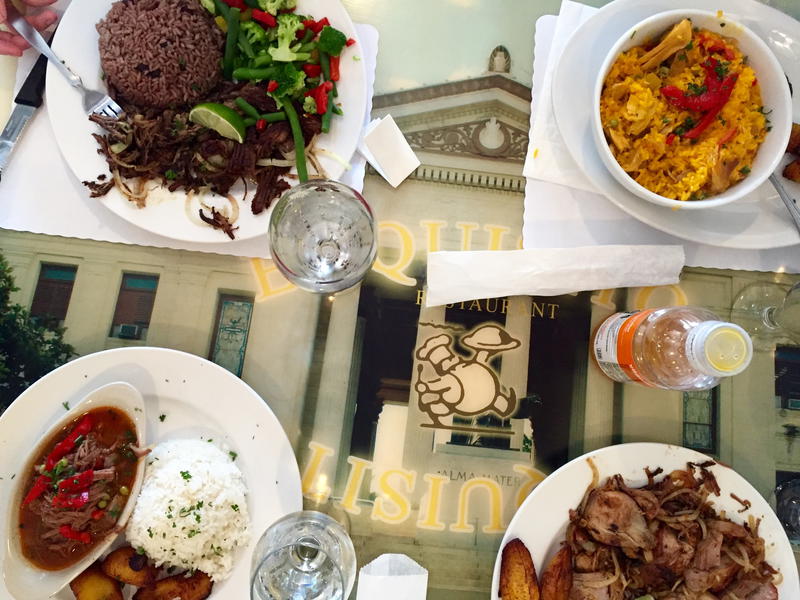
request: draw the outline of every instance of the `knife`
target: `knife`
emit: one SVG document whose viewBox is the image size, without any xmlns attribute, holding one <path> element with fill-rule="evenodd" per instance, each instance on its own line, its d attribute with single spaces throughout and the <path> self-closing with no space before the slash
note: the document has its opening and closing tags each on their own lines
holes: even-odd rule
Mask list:
<svg viewBox="0 0 800 600">
<path fill-rule="evenodd" d="M 11 153 L 16 143 L 25 127 L 42 103 L 47 63 L 47 59 L 44 55 L 40 55 L 16 96 L 14 108 L 6 125 L 0 136 L 0 179 L 9 161 Z"/>
</svg>

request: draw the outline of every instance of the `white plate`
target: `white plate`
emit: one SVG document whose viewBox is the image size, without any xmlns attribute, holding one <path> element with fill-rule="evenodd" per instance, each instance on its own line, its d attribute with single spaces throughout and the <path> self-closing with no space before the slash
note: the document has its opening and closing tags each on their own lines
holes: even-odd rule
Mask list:
<svg viewBox="0 0 800 600">
<path fill-rule="evenodd" d="M 767 182 L 748 197 L 725 206 L 701 211 L 683 211 L 657 206 L 638 197 L 618 183 L 604 165 L 594 145 L 591 129 L 590 108 L 586 103 L 591 98 L 596 75 L 613 44 L 632 26 L 647 17 L 660 12 L 675 9 L 723 10 L 762 38 L 778 58 L 794 88 L 793 105 L 794 121 L 800 117 L 800 23 L 784 13 L 753 0 L 617 0 L 602 8 L 575 31 L 567 44 L 554 71 L 552 89 L 552 102 L 558 127 L 572 156 L 598 191 L 635 218 L 657 229 L 691 241 L 733 248 L 761 249 L 783 247 L 800 243 L 800 236 L 783 204 L 772 186 Z M 800 185 L 783 180 L 790 194 L 800 199 Z"/>
<path fill-rule="evenodd" d="M 0 515 L 4 512 L 15 485 L 11 478 L 29 457 L 29 452 L 44 431 L 64 415 L 63 401 L 75 403 L 90 391 L 110 382 L 125 381 L 137 388 L 145 399 L 148 444 L 171 439 L 194 437 L 210 438 L 238 453 L 236 461 L 244 476 L 249 489 L 248 504 L 251 521 L 251 543 L 239 551 L 231 578 L 215 586 L 211 598 L 249 598 L 250 559 L 255 543 L 266 528 L 280 517 L 302 509 L 300 475 L 292 448 L 280 424 L 264 400 L 240 379 L 221 367 L 197 356 L 173 350 L 147 347 L 109 350 L 77 359 L 48 374 L 30 387 L 0 417 L 0 478 Z M 7 534 L 5 522 L 0 525 L 0 562 L 4 559 Z M 59 600 L 74 600 L 68 589 L 53 597 Z M 4 585 L 0 581 L 0 599 L 12 598 Z"/>
<path fill-rule="evenodd" d="M 518 509 L 503 538 L 495 563 L 491 599 L 498 599 L 498 592 L 501 552 L 507 542 L 515 538 L 521 539 L 530 552 L 538 574 L 542 573 L 546 565 L 559 548 L 565 536 L 569 509 L 577 507 L 592 479 L 592 473 L 586 459 L 592 457 L 598 469 L 601 482 L 611 475 L 620 473 L 629 485 L 636 487 L 647 484 L 644 467 L 663 468 L 665 472 L 686 468 L 687 462 L 699 463 L 710 459 L 701 453 L 677 446 L 652 443 L 632 443 L 612 446 L 591 452 L 562 466 L 535 488 Z M 786 600 L 800 598 L 797 566 L 790 543 L 777 517 L 764 499 L 752 485 L 730 468 L 718 464 L 710 468 L 720 485 L 721 496 L 711 496 L 716 510 L 725 510 L 732 520 L 742 522 L 741 505 L 731 497 L 730 493 L 751 501 L 753 507 L 746 513 L 762 519 L 758 532 L 766 542 L 766 560 L 783 574 L 783 582 L 777 586 L 780 598 Z"/>
<path fill-rule="evenodd" d="M 344 115 L 333 118 L 330 133 L 317 136 L 316 145 L 348 161 L 356 149 L 364 122 L 367 89 L 364 62 L 353 58 L 360 55 L 357 32 L 345 9 L 338 0 L 299 0 L 297 12 L 317 18 L 327 17 L 332 25 L 357 41 L 356 45 L 343 52 L 337 102 L 341 102 Z M 66 162 L 79 181 L 95 180 L 99 174 L 109 173 L 105 159 L 97 154 L 97 145 L 90 134 L 101 132 L 100 128 L 88 120 L 82 109 L 81 97 L 55 69 L 49 64 L 46 80 L 47 106 L 56 141 Z M 188 217 L 185 205 L 187 195 L 183 192 L 171 193 L 161 188 L 151 192 L 146 209 L 139 209 L 115 188 L 102 198 L 89 198 L 88 189 L 85 195 L 86 202 L 101 202 L 123 219 L 153 233 L 177 240 L 211 243 L 230 241 L 227 235 L 195 218 L 196 208 Z M 74 0 L 63 15 L 52 44 L 54 51 L 79 76 L 87 87 L 104 91 L 98 49 L 98 36 L 95 26 L 107 13 L 114 0 Z M 248 239 L 267 233 L 270 210 L 255 216 L 251 213 L 249 200 L 241 204 L 236 240 Z M 329 177 L 336 180 L 344 172 L 344 165 L 330 156 L 321 155 L 319 160 Z M 254 187 L 251 183 L 248 198 L 252 197 Z"/>
</svg>

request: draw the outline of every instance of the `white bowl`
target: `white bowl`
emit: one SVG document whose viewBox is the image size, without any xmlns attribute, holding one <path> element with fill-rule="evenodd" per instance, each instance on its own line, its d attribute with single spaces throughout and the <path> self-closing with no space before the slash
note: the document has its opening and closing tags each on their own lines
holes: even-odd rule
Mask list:
<svg viewBox="0 0 800 600">
<path fill-rule="evenodd" d="M 29 469 L 33 466 L 32 461 L 42 449 L 42 444 L 49 439 L 59 430 L 88 410 L 101 407 L 113 407 L 125 413 L 136 426 L 137 444 L 140 448 L 144 445 L 146 424 L 143 398 L 136 388 L 125 382 L 115 382 L 103 386 L 90 393 L 36 439 L 40 440 L 31 450 L 31 454 L 12 458 L 18 462 L 16 473 L 20 474 L 15 492 L 11 495 L 7 510 L 6 519 L 8 536 L 6 556 L 3 565 L 3 575 L 6 586 L 15 598 L 29 600 L 43 600 L 55 594 L 99 558 L 118 536 L 132 511 L 142 483 L 145 463 L 143 458 L 139 458 L 130 497 L 117 522 L 117 526 L 111 529 L 86 557 L 72 566 L 56 571 L 43 570 L 29 562 L 22 553 L 17 528 L 18 511 Z"/>
<path fill-rule="evenodd" d="M 694 210 L 717 207 L 745 197 L 761 185 L 778 166 L 786 151 L 792 123 L 792 110 L 791 95 L 784 71 L 766 44 L 754 33 L 726 15 L 708 11 L 681 9 L 656 14 L 634 25 L 611 48 L 598 74 L 594 88 L 591 124 L 594 141 L 600 156 L 609 171 L 620 184 L 639 197 L 656 204 L 668 207 Z M 749 64 L 754 70 L 758 79 L 765 108 L 772 111 L 768 116 L 772 127 L 758 150 L 750 173 L 741 181 L 721 193 L 703 200 L 681 201 L 664 197 L 649 190 L 638 183 L 622 169 L 612 153 L 603 131 L 600 115 L 600 98 L 606 76 L 619 55 L 627 50 L 659 36 L 684 18 L 690 18 L 693 26 L 737 39 L 739 50 L 749 57 Z"/>
</svg>

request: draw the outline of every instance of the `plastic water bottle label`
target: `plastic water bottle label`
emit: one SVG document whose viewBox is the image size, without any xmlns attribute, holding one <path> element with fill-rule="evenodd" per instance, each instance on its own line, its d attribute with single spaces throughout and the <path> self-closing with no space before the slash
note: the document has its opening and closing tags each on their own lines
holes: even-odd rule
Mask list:
<svg viewBox="0 0 800 600">
<path fill-rule="evenodd" d="M 633 344 L 635 332 L 640 324 L 652 313 L 653 309 L 629 313 L 617 313 L 607 318 L 598 329 L 593 342 L 593 349 L 598 365 L 605 374 L 612 379 L 619 382 L 639 382 L 647 384 L 635 364 L 633 356 Z"/>
</svg>

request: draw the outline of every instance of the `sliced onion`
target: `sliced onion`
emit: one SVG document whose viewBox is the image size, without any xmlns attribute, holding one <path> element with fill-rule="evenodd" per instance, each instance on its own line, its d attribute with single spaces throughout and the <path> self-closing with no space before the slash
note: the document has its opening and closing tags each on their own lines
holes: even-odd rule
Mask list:
<svg viewBox="0 0 800 600">
<path fill-rule="evenodd" d="M 257 166 L 261 166 L 288 167 L 292 167 L 296 164 L 294 160 L 284 159 L 273 159 L 260 159 L 256 161 Z"/>
<path fill-rule="evenodd" d="M 316 147 L 313 152 L 327 156 L 328 156 L 343 166 L 345 170 L 349 170 L 353 167 L 351 164 L 339 155 L 331 151 L 324 148 Z"/>
</svg>

